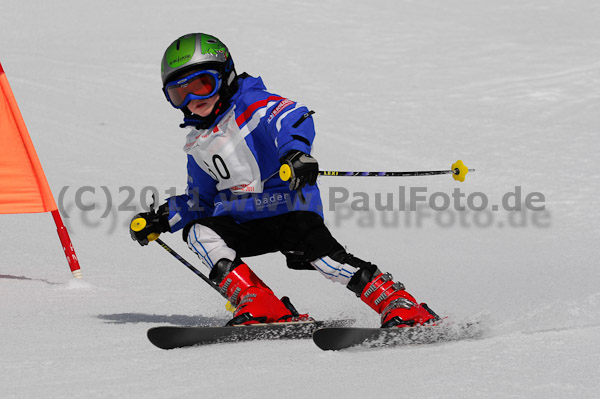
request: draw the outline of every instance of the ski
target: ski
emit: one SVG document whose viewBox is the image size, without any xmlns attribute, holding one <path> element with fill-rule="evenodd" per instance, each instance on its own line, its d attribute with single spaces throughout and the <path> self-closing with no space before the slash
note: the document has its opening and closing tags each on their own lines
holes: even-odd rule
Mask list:
<svg viewBox="0 0 600 399">
<path fill-rule="evenodd" d="M 468 339 L 479 338 L 483 333 L 478 321 L 459 324 L 443 324 L 435 326 L 427 326 L 396 328 L 371 328 L 349 327 L 327 327 L 316 330 L 313 334 L 313 341 L 321 350 L 339 350 L 357 346 L 364 348 L 373 348 L 390 347 L 406 345 L 431 344 Z"/>
<path fill-rule="evenodd" d="M 170 349 L 230 342 L 241 342 L 257 340 L 302 339 L 309 339 L 317 328 L 344 327 L 351 326 L 356 320 L 346 319 L 347 320 L 307 321 L 246 325 L 240 326 L 190 326 L 186 327 L 170 326 L 161 326 L 148 329 L 147 336 L 151 343 L 162 349 Z"/>
</svg>

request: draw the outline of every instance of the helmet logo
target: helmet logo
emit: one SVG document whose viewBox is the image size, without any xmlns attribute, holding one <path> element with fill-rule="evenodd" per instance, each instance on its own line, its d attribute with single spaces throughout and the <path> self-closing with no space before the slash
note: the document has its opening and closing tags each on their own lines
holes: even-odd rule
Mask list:
<svg viewBox="0 0 600 399">
<path fill-rule="evenodd" d="M 195 49 L 195 36 L 184 36 L 171 44 L 167 50 L 163 58 L 167 65 L 171 68 L 176 68 L 181 66 L 185 64 L 191 60 L 194 55 Z"/>
<path fill-rule="evenodd" d="M 201 53 L 205 55 L 209 54 L 217 56 L 222 53 L 226 58 L 229 56 L 228 51 L 224 44 L 214 37 L 209 35 L 203 34 L 201 37 Z"/>
<path fill-rule="evenodd" d="M 173 64 L 175 64 L 180 65 L 185 63 L 191 59 L 192 55 L 188 54 L 187 54 L 183 56 L 177 56 L 177 58 L 170 60 L 169 61 L 169 66 L 173 66 Z"/>
</svg>

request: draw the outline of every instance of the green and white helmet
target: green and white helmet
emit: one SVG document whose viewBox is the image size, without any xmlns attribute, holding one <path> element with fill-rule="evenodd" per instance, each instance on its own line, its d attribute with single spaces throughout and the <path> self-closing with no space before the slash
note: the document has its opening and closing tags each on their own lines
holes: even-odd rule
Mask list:
<svg viewBox="0 0 600 399">
<path fill-rule="evenodd" d="M 175 40 L 166 50 L 161 62 L 161 73 L 163 89 L 167 83 L 179 79 L 192 71 L 209 70 L 214 70 L 218 72 L 221 83 L 219 94 L 223 103 L 228 102 L 231 97 L 237 90 L 237 76 L 231 55 L 226 45 L 214 36 L 203 33 L 190 33 Z M 186 113 L 186 109 L 181 109 Z"/>
<path fill-rule="evenodd" d="M 180 107 L 185 116 L 184 121 L 181 127 L 191 125 L 205 128 L 211 125 L 220 113 L 229 106 L 230 100 L 238 89 L 237 75 L 235 69 L 233 60 L 227 47 L 216 37 L 202 33 L 192 33 L 180 37 L 167 48 L 161 62 L 161 74 L 163 86 L 163 92 L 171 103 L 165 89 L 166 84 L 177 80 L 190 73 L 205 70 L 215 71 L 219 74 L 220 85 L 218 89 L 219 101 L 213 109 L 211 115 L 201 118 L 192 114 L 186 106 Z"/>
<path fill-rule="evenodd" d="M 211 35 L 200 33 L 191 33 L 183 36 L 174 41 L 166 50 L 162 59 L 161 66 L 161 74 L 163 86 L 170 81 L 178 78 L 190 70 L 197 70 L 210 68 L 218 71 L 222 75 L 223 86 L 227 87 L 232 84 L 236 77 L 233 60 L 227 47 L 217 38 Z"/>
</svg>

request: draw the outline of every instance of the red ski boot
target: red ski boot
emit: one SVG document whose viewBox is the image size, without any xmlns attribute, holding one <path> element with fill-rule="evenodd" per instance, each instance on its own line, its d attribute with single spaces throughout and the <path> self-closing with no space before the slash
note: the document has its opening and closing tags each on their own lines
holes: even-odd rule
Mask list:
<svg viewBox="0 0 600 399">
<path fill-rule="evenodd" d="M 403 284 L 399 282 L 394 283 L 391 274 L 387 273 L 380 273 L 370 282 L 365 287 L 360 297 L 366 303 L 373 309 L 381 315 L 381 327 L 407 327 L 426 324 L 431 324 L 440 319 L 425 303 L 418 304 L 414 297 L 407 292 Z"/>
<path fill-rule="evenodd" d="M 236 307 L 233 319 L 226 324 L 231 325 L 284 322 L 290 321 L 296 317 L 300 316 L 289 302 L 290 308 L 274 295 L 271 289 L 244 263 L 235 266 L 231 261 L 223 259 L 217 263 L 211 272 L 210 278 L 218 283 L 222 294 Z M 219 279 L 219 275 L 225 276 Z"/>
</svg>

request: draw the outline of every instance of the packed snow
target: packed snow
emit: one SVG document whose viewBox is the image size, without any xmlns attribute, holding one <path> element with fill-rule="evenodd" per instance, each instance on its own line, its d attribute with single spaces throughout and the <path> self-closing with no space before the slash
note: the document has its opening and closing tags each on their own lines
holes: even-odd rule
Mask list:
<svg viewBox="0 0 600 399">
<path fill-rule="evenodd" d="M 327 1 L 147 1 L 3 0 L 0 15 L 0 58 L 81 261 L 84 280 L 72 279 L 50 214 L 1 215 L 0 290 L 0 398 L 109 398 L 274 397 L 564 398 L 596 398 L 600 393 L 599 185 L 600 119 L 600 3 L 586 0 Z M 321 177 L 319 182 L 326 204 L 326 220 L 334 235 L 355 255 L 373 262 L 405 284 L 410 292 L 453 321 L 483 320 L 483 338 L 444 344 L 387 349 L 322 352 L 310 340 L 249 342 L 164 351 L 149 344 L 145 332 L 154 325 L 222 325 L 230 317 L 220 296 L 159 246 L 141 247 L 130 239 L 127 226 L 133 214 L 146 206 L 153 191 L 162 199 L 185 190 L 186 175 L 180 112 L 170 107 L 160 90 L 160 58 L 171 41 L 188 32 L 208 32 L 222 39 L 231 50 L 238 71 L 261 76 L 270 90 L 314 108 L 317 134 L 313 153 L 323 170 L 441 170 L 461 158 L 474 171 L 460 184 L 447 175 L 406 178 Z M 289 270 L 278 253 L 245 260 L 278 295 L 288 295 L 299 310 L 319 319 L 355 318 L 360 326 L 378 326 L 378 317 L 349 291 L 314 272 Z M 457 189 L 477 207 L 484 196 L 490 200 L 487 210 L 434 210 Z M 415 211 L 397 211 L 409 189 L 426 189 L 427 198 L 438 192 L 434 206 L 422 201 Z M 536 210 L 489 210 L 507 195 L 509 205 L 524 204 L 531 193 Z M 161 237 L 198 267 L 202 266 L 176 234 Z M 391 197 L 395 211 L 376 210 L 376 201 Z"/>
</svg>

